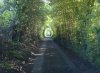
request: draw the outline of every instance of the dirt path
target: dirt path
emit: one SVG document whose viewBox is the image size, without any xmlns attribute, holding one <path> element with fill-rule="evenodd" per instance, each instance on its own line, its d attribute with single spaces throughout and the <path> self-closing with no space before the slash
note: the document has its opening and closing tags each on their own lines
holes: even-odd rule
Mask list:
<svg viewBox="0 0 100 73">
<path fill-rule="evenodd" d="M 62 51 L 60 47 L 54 43 L 52 39 L 48 38 L 45 38 L 41 44 L 39 48 L 40 48 L 40 55 L 39 53 L 33 69 L 32 72 L 33 73 L 100 73 L 100 70 L 97 69 L 91 65 L 87 62 L 81 59 L 75 55 L 76 56 L 72 55 L 71 56 L 72 52 L 70 50 L 66 50 L 67 52 Z"/>
</svg>

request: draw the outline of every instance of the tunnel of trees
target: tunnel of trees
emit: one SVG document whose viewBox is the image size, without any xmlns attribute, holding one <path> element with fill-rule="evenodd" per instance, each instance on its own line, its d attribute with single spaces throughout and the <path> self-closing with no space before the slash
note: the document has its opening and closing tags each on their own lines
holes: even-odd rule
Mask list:
<svg viewBox="0 0 100 73">
<path fill-rule="evenodd" d="M 43 37 L 44 39 L 44 33 L 46 28 L 51 28 L 51 33 L 52 37 L 55 41 L 56 42 L 65 48 L 71 49 L 79 55 L 86 59 L 97 66 L 100 67 L 100 0 L 0 0 L 0 45 L 0 72 L 2 68 L 3 71 L 11 69 L 22 71 L 20 67 L 23 67 L 23 64 L 30 62 L 31 57 L 35 57 L 34 53 L 38 53 L 38 43 Z"/>
</svg>

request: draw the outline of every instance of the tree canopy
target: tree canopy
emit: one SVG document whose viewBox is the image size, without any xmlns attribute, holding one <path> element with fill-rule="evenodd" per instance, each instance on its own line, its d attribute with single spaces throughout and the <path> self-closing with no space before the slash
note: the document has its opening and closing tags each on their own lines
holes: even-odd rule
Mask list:
<svg viewBox="0 0 100 73">
<path fill-rule="evenodd" d="M 11 32 L 11 40 L 15 42 L 30 42 L 39 40 L 44 37 L 44 35 L 45 29 L 50 28 L 52 29 L 52 35 L 53 39 L 57 41 L 60 44 L 68 48 L 72 48 L 71 49 L 76 52 L 83 57 L 87 59 L 92 63 L 94 63 L 99 66 L 100 66 L 100 26 L 100 0 L 0 0 L 0 33 L 3 33 L 3 30 L 7 30 L 6 31 L 11 28 L 10 32 L 5 32 L 8 34 Z"/>
</svg>

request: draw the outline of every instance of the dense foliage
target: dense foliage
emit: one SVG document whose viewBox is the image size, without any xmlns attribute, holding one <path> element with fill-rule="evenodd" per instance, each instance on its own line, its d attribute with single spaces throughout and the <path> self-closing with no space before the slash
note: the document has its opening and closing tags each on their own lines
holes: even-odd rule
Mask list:
<svg viewBox="0 0 100 73">
<path fill-rule="evenodd" d="M 41 7 L 43 4 L 40 0 L 40 2 L 36 0 L 4 0 L 0 1 L 0 42 L 1 40 L 0 45 L 0 72 L 2 72 L 1 70 L 2 68 L 5 72 L 7 70 L 12 72 L 14 73 L 16 73 L 11 70 L 14 69 L 16 71 L 20 71 L 24 72 L 26 69 L 23 68 L 27 65 L 27 64 L 32 62 L 35 57 L 34 53 L 38 53 L 38 50 L 36 40 L 37 42 L 39 38 L 38 35 L 39 35 L 37 30 L 39 30 L 43 23 L 44 19 L 44 12 L 41 8 Z"/>
<path fill-rule="evenodd" d="M 40 40 L 41 36 L 43 39 L 44 35 L 44 32 L 46 28 L 50 28 L 52 30 L 51 32 L 53 36 L 60 44 L 66 47 L 71 49 L 76 52 L 81 56 L 87 59 L 92 63 L 96 64 L 96 65 L 100 66 L 100 0 L 49 0 L 49 1 L 44 3 L 45 0 L 0 0 L 0 42 L 0 49 L 2 53 L 0 55 L 4 60 L 0 62 L 0 66 L 7 68 L 8 68 L 13 65 L 9 65 L 9 59 L 11 63 L 12 58 L 14 62 L 21 63 L 25 60 L 31 56 L 31 51 L 35 52 L 36 50 L 36 42 Z M 4 52 L 5 48 L 7 51 Z M 25 58 L 26 54 L 28 56 Z M 32 49 L 34 49 L 35 47 L 35 50 Z"/>
<path fill-rule="evenodd" d="M 58 42 L 64 46 L 68 47 L 66 48 L 70 48 L 72 49 L 78 53 L 82 56 L 90 61 L 90 62 L 95 63 L 98 65 L 100 65 L 99 60 L 100 62 L 100 1 L 98 0 L 66 0 L 68 1 L 64 0 L 62 1 L 60 0 L 55 0 L 52 5 L 54 6 L 54 13 L 52 13 L 52 15 L 55 21 L 54 22 L 57 28 L 58 28 L 57 31 L 57 35 L 58 35 L 56 39 L 58 40 Z"/>
</svg>

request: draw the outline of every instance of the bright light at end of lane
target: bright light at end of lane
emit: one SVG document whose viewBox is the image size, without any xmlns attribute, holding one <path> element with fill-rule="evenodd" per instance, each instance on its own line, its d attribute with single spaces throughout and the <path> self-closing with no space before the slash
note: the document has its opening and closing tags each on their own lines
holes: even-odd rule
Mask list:
<svg viewBox="0 0 100 73">
<path fill-rule="evenodd" d="M 48 0 L 42 0 L 44 3 L 49 4 L 51 2 Z"/>
</svg>

